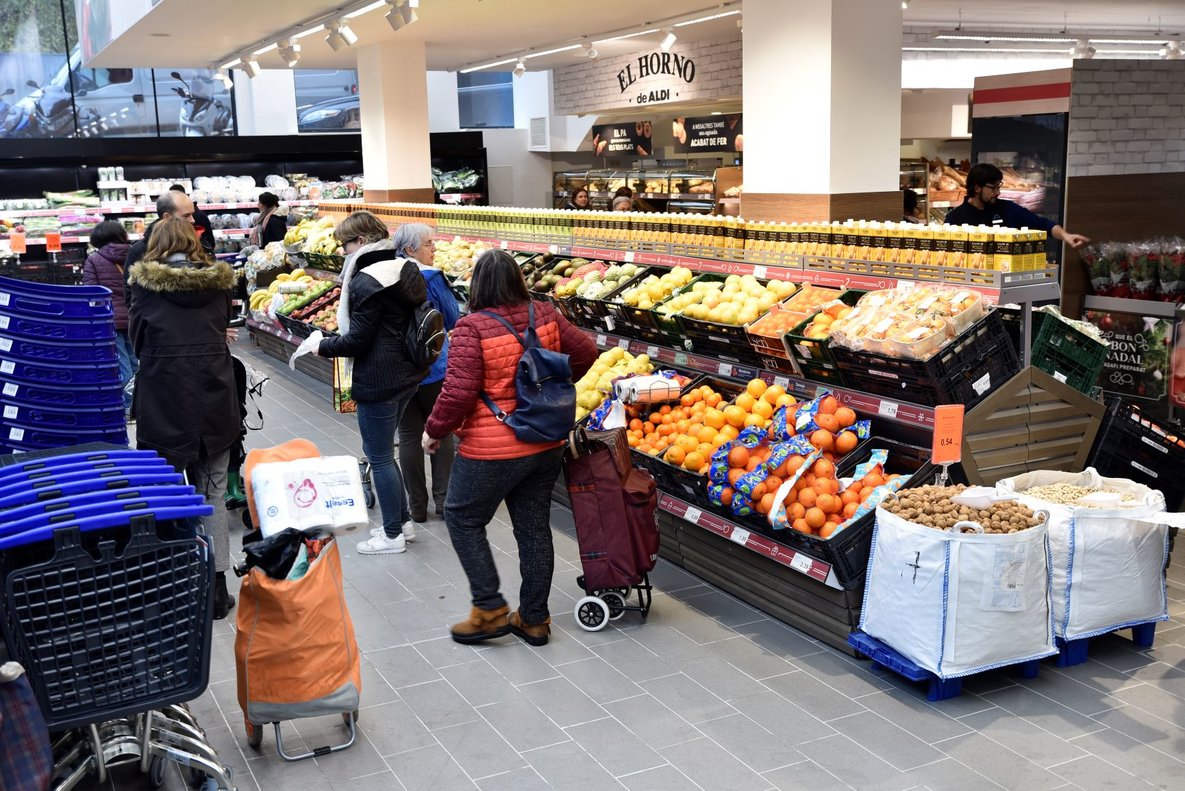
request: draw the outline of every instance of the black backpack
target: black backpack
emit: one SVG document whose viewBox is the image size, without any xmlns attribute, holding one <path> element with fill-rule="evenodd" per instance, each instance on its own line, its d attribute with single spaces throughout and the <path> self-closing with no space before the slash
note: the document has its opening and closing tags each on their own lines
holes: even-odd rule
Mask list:
<svg viewBox="0 0 1185 791">
<path fill-rule="evenodd" d="M 520 343 L 524 350 L 515 370 L 516 406 L 514 412 L 507 414 L 483 391 L 480 396 L 499 421 L 509 426 L 520 441 L 534 443 L 552 442 L 567 438 L 575 423 L 576 396 L 568 355 L 541 347 L 535 328 L 534 301 L 529 303 L 529 317 L 527 329 L 522 335 L 505 319 L 490 311 L 481 311 L 503 324 Z"/>
<path fill-rule="evenodd" d="M 411 316 L 405 338 L 408 359 L 417 369 L 422 371 L 430 368 L 440 356 L 446 339 L 444 316 L 428 299 L 416 306 Z"/>
</svg>

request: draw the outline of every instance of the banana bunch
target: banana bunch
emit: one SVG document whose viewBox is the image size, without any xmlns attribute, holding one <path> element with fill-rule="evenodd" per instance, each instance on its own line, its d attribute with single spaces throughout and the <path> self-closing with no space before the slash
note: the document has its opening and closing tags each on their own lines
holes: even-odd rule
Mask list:
<svg viewBox="0 0 1185 791">
<path fill-rule="evenodd" d="M 279 273 L 265 292 L 270 294 L 281 293 L 288 294 L 304 292 L 315 279 L 310 275 L 306 274 L 304 268 L 297 268 L 290 273 L 284 272 Z M 262 293 L 258 291 L 254 294 Z"/>
<path fill-rule="evenodd" d="M 612 382 L 617 378 L 630 374 L 652 374 L 653 366 L 647 354 L 634 356 L 619 347 L 602 352 L 591 369 L 576 383 L 577 399 L 576 419 L 579 420 L 597 408 L 612 390 Z"/>
<path fill-rule="evenodd" d="M 251 294 L 249 300 L 249 305 L 250 311 L 255 312 L 263 311 L 272 298 L 273 292 L 265 289 L 260 289 Z"/>
<path fill-rule="evenodd" d="M 284 240 L 284 244 L 291 247 L 305 243 L 309 237 L 328 228 L 332 232 L 334 225 L 333 217 L 324 217 L 317 220 L 307 218 L 302 220 L 296 225 L 287 230 Z"/>
</svg>

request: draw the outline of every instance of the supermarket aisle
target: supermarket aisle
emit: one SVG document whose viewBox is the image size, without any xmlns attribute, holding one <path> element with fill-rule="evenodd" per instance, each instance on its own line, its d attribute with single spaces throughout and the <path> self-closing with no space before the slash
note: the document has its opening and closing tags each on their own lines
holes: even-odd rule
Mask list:
<svg viewBox="0 0 1185 791">
<path fill-rule="evenodd" d="M 553 508 L 558 562 L 551 605 L 556 621 L 551 644 L 535 650 L 511 637 L 477 648 L 453 644 L 445 629 L 469 609 L 464 580 L 440 520 L 430 520 L 406 555 L 364 558 L 352 550 L 360 534 L 342 541 L 349 602 L 363 656 L 364 684 L 359 743 L 347 752 L 292 765 L 278 759 L 270 730 L 259 754 L 246 746 L 236 694 L 231 621 L 216 624 L 210 688 L 192 707 L 243 791 L 321 789 L 436 791 L 514 789 L 788 789 L 880 791 L 1010 789 L 1180 789 L 1185 783 L 1185 563 L 1170 570 L 1171 622 L 1162 626 L 1154 650 L 1136 652 L 1124 638 L 1105 638 L 1086 665 L 1059 671 L 1047 662 L 1037 680 L 1021 681 L 1002 671 L 971 680 L 962 698 L 930 705 L 918 689 L 815 642 L 663 561 L 652 577 L 659 590 L 647 624 L 630 614 L 598 633 L 585 633 L 571 619 L 579 564 L 569 513 Z M 327 389 L 238 343 L 240 355 L 272 376 L 262 401 L 267 426 L 249 436 L 250 446 L 267 446 L 298 435 L 313 439 L 325 453 L 358 452 L 353 419 L 329 414 Z M 517 589 L 515 547 L 504 511 L 489 530 L 506 591 Z M 342 738 L 337 717 L 284 725 L 294 743 L 317 745 Z M 122 776 L 115 788 L 148 788 L 142 778 Z M 167 788 L 185 787 L 171 771 Z"/>
</svg>

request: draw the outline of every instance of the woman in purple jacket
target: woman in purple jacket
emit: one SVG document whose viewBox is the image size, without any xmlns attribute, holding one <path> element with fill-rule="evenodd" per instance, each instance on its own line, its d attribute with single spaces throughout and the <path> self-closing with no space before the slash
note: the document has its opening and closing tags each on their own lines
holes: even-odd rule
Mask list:
<svg viewBox="0 0 1185 791">
<path fill-rule="evenodd" d="M 129 248 L 128 234 L 120 223 L 113 221 L 105 221 L 95 226 L 90 237 L 90 246 L 95 250 L 85 261 L 82 276 L 82 284 L 104 286 L 112 292 L 119 364 L 121 379 L 124 389 L 123 406 L 126 414 L 130 408 L 132 399 L 127 387 L 138 366 L 128 335 L 128 311 L 125 299 L 124 265 Z"/>
</svg>

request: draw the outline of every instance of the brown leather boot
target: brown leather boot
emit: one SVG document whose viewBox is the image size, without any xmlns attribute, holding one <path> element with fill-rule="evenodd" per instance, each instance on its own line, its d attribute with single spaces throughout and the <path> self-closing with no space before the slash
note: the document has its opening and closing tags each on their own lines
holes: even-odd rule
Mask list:
<svg viewBox="0 0 1185 791">
<path fill-rule="evenodd" d="M 509 607 L 505 605 L 494 610 L 484 610 L 474 606 L 468 619 L 453 626 L 450 631 L 453 641 L 464 644 L 470 644 L 507 635 L 511 630 L 507 616 L 509 612 Z"/>
<path fill-rule="evenodd" d="M 524 641 L 533 646 L 542 646 L 547 644 L 550 632 L 550 618 L 545 619 L 542 623 L 531 625 L 525 624 L 518 610 L 509 617 L 509 630 Z"/>
</svg>

